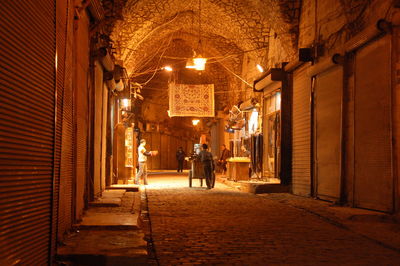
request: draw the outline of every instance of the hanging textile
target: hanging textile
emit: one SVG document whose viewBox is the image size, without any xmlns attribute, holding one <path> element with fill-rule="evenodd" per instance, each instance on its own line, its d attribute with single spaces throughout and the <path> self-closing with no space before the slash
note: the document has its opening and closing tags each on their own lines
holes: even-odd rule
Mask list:
<svg viewBox="0 0 400 266">
<path fill-rule="evenodd" d="M 171 117 L 178 116 L 214 117 L 214 84 L 183 84 L 169 83 L 169 109 Z"/>
<path fill-rule="evenodd" d="M 263 152 L 263 135 L 261 134 L 251 135 L 251 163 L 252 171 L 256 173 L 260 173 L 262 172 Z"/>
</svg>

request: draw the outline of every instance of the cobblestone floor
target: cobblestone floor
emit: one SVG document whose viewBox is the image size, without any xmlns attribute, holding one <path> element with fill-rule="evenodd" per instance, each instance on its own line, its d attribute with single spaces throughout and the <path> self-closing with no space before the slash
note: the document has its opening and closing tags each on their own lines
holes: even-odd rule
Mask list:
<svg viewBox="0 0 400 266">
<path fill-rule="evenodd" d="M 158 175 L 149 177 L 149 185 L 146 190 L 152 229 L 152 234 L 157 257 L 160 265 L 194 265 L 198 264 L 229 265 L 387 265 L 400 265 L 400 249 L 394 249 L 388 248 L 353 231 L 343 228 L 302 209 L 296 208 L 282 200 L 240 192 L 217 182 L 216 188 L 209 190 L 197 186 L 199 180 L 195 180 L 193 188 L 189 188 L 187 176 L 179 175 Z"/>
</svg>

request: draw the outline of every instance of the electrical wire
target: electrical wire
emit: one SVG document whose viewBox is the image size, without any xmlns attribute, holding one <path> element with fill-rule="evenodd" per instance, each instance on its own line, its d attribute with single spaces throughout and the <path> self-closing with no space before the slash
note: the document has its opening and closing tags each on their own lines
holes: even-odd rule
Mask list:
<svg viewBox="0 0 400 266">
<path fill-rule="evenodd" d="M 222 66 L 237 78 L 247 85 L 247 86 L 252 87 L 253 87 L 252 84 L 249 83 L 241 77 L 235 73 L 223 64 L 221 63 L 220 62 L 221 66 Z"/>
</svg>

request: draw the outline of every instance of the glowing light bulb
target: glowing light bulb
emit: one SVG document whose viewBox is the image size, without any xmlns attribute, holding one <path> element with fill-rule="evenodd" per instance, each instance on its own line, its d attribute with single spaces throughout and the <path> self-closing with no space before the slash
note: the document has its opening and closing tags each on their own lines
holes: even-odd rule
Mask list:
<svg viewBox="0 0 400 266">
<path fill-rule="evenodd" d="M 164 66 L 166 67 L 163 67 L 163 69 L 169 72 L 173 71 L 172 67 L 168 66 Z"/>
</svg>

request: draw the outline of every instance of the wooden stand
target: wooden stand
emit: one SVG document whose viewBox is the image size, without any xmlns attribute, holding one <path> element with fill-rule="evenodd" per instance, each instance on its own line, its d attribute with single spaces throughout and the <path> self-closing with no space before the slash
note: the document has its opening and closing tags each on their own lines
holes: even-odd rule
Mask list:
<svg viewBox="0 0 400 266">
<path fill-rule="evenodd" d="M 234 181 L 249 180 L 249 168 L 250 160 L 248 161 L 228 161 L 228 179 Z"/>
</svg>

